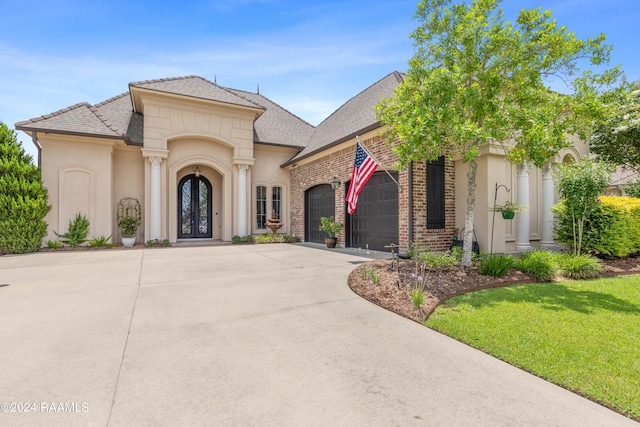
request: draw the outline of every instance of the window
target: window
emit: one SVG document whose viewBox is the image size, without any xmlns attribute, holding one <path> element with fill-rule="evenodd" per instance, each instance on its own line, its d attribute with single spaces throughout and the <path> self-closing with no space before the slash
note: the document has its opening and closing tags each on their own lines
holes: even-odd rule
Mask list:
<svg viewBox="0 0 640 427">
<path fill-rule="evenodd" d="M 274 186 L 271 190 L 272 195 L 272 210 L 276 212 L 276 216 L 281 222 L 282 220 L 282 187 L 278 186 Z"/>
<path fill-rule="evenodd" d="M 272 213 L 274 210 L 280 222 L 284 222 L 283 214 L 284 212 L 284 187 L 277 185 L 272 186 L 262 185 L 257 185 L 255 194 L 256 206 L 255 213 L 256 217 L 255 230 L 266 230 L 267 220 L 272 217 Z"/>
<path fill-rule="evenodd" d="M 426 193 L 427 229 L 440 229 L 445 228 L 445 166 L 444 157 L 440 156 L 437 160 L 427 163 L 426 170 Z"/>
<path fill-rule="evenodd" d="M 266 217 L 267 195 L 267 186 L 256 186 L 256 225 L 257 229 L 266 229 L 266 223 L 267 215 Z"/>
</svg>

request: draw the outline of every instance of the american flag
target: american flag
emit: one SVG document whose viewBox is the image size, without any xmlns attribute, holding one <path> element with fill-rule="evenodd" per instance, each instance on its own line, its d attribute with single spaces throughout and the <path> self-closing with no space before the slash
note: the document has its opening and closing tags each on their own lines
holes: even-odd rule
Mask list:
<svg viewBox="0 0 640 427">
<path fill-rule="evenodd" d="M 358 195 L 378 166 L 375 160 L 374 161 L 357 141 L 357 144 L 353 172 L 346 198 L 348 205 L 348 212 L 351 216 L 356 209 L 358 200 Z"/>
</svg>

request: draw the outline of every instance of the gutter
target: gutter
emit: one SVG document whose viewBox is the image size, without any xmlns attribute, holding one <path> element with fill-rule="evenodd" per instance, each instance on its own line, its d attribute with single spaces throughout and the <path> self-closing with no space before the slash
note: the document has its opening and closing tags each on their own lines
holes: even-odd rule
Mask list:
<svg viewBox="0 0 640 427">
<path fill-rule="evenodd" d="M 37 166 L 41 168 L 41 157 L 42 147 L 37 138 L 37 132 L 33 131 L 31 136 L 33 144 L 36 146 L 37 150 Z"/>
</svg>

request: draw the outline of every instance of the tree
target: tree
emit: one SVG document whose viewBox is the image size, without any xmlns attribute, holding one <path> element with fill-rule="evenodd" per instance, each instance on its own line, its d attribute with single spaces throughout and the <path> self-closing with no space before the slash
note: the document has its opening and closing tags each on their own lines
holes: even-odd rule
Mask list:
<svg viewBox="0 0 640 427">
<path fill-rule="evenodd" d="M 616 93 L 616 97 L 610 102 L 610 115 L 603 124 L 599 126 L 593 134 L 591 140 L 591 151 L 596 154 L 602 159 L 617 165 L 627 167 L 640 173 L 640 83 L 626 84 Z"/>
<path fill-rule="evenodd" d="M 475 199 L 477 159 L 480 145 L 495 141 L 504 145 L 512 162 L 529 161 L 539 166 L 569 144 L 565 134 L 574 132 L 584 138 L 596 119 L 602 115 L 601 90 L 617 78 L 619 69 L 611 69 L 598 74 L 587 71 L 580 73 L 579 60 L 588 58 L 594 66 L 608 63 L 611 48 L 604 44 L 604 35 L 582 41 L 564 27 L 558 26 L 550 11 L 522 10 L 514 23 L 504 21 L 499 0 L 475 0 L 468 4 L 453 4 L 451 0 L 423 0 L 418 6 L 416 18 L 423 23 L 410 35 L 415 41 L 415 52 L 403 83 L 397 86 L 393 98 L 383 100 L 377 107 L 378 118 L 387 126 L 387 141 L 398 141 L 392 146 L 399 159 L 399 167 L 405 167 L 411 161 L 434 160 L 443 155 L 461 159 L 469 165 L 467 177 L 468 187 L 462 265 L 471 265 L 471 255 Z M 563 79 L 574 93 L 569 96 L 551 91 L 544 81 L 553 77 Z"/>
<path fill-rule="evenodd" d="M 561 213 L 557 229 L 559 237 L 569 233 L 571 240 L 573 255 L 581 255 L 584 225 L 591 215 L 598 207 L 599 200 L 598 198 L 609 185 L 612 169 L 610 165 L 587 158 L 578 163 L 561 165 L 554 177 L 558 191 L 561 196 L 560 205 L 556 208 L 556 213 Z M 570 226 L 562 223 L 565 217 L 571 220 Z M 571 231 L 565 234 L 566 229 Z"/>
<path fill-rule="evenodd" d="M 40 169 L 33 164 L 31 156 L 27 155 L 17 139 L 14 131 L 9 129 L 4 123 L 0 122 L 0 252 L 11 253 L 22 253 L 33 252 L 41 246 L 42 240 L 47 233 L 47 225 L 44 219 L 51 207 L 47 203 L 47 191 L 42 184 Z"/>
</svg>

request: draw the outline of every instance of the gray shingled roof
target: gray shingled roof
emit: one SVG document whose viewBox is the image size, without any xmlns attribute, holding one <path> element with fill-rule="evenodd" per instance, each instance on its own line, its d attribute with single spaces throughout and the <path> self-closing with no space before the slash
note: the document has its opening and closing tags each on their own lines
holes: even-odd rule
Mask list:
<svg viewBox="0 0 640 427">
<path fill-rule="evenodd" d="M 254 128 L 255 129 L 254 138 L 255 142 L 289 146 L 303 148 L 313 133 L 315 127 L 280 106 L 269 99 L 259 94 L 228 88 L 226 88 L 235 94 L 263 107 L 266 111 L 255 121 Z"/>
<path fill-rule="evenodd" d="M 169 78 L 165 79 L 151 80 L 130 83 L 129 86 L 162 92 L 181 95 L 213 101 L 254 108 L 261 108 L 260 106 L 248 100 L 238 96 L 224 87 L 219 86 L 215 83 L 198 76 L 184 76 L 186 77 Z"/>
<path fill-rule="evenodd" d="M 316 127 L 311 125 L 262 95 L 220 86 L 201 77 L 191 76 L 136 82 L 129 84 L 130 89 L 138 88 L 176 94 L 257 109 L 265 111 L 254 122 L 254 141 L 258 143 L 304 148 L 285 165 L 323 150 L 379 126 L 373 108 L 382 98 L 393 96 L 394 88 L 403 80 L 403 74 L 393 72 L 352 98 Z M 87 103 L 80 103 L 47 115 L 16 123 L 15 127 L 19 130 L 81 135 L 121 139 L 132 145 L 143 145 L 143 115 L 133 112 L 132 96 L 128 92 L 92 106 Z"/>
<path fill-rule="evenodd" d="M 110 120 L 112 118 L 105 115 L 99 110 L 89 104 L 84 102 L 60 110 L 47 115 L 16 123 L 16 129 L 28 131 L 41 131 L 55 133 L 87 135 L 121 139 L 125 139 L 125 132 Z"/>
<path fill-rule="evenodd" d="M 375 116 L 375 106 L 384 98 L 392 97 L 396 86 L 403 80 L 403 75 L 398 72 L 393 72 L 353 97 L 321 123 L 317 127 L 314 133 L 305 148 L 284 165 L 290 164 L 297 160 L 310 156 L 331 146 L 352 138 L 359 134 L 373 129 L 380 125 Z"/>
</svg>

